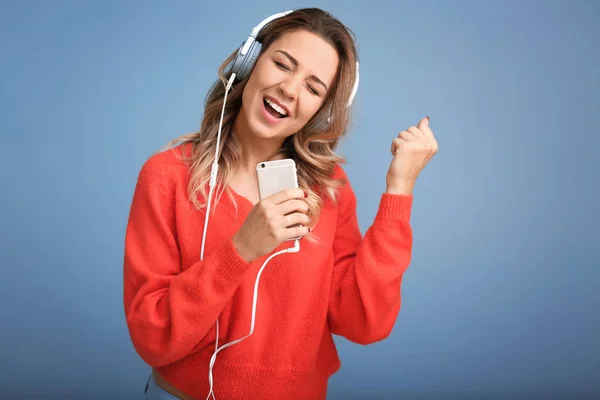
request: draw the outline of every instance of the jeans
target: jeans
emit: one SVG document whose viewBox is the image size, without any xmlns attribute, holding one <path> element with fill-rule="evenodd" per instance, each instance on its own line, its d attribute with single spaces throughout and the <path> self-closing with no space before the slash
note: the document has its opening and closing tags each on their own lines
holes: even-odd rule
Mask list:
<svg viewBox="0 0 600 400">
<path fill-rule="evenodd" d="M 160 387 L 155 381 L 151 374 L 146 385 L 144 400 L 178 400 L 178 398 L 172 395 Z"/>
</svg>

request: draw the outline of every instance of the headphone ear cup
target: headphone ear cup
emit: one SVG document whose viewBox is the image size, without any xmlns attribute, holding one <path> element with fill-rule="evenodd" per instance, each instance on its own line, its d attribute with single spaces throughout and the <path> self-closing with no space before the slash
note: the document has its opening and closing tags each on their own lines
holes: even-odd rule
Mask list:
<svg viewBox="0 0 600 400">
<path fill-rule="evenodd" d="M 328 116 L 325 118 L 323 118 L 318 121 L 315 126 L 316 131 L 319 132 L 324 132 L 328 130 L 330 126 L 329 120 L 330 122 L 330 117 Z"/>
<path fill-rule="evenodd" d="M 236 81 L 241 81 L 245 79 L 250 75 L 257 60 L 262 50 L 262 45 L 259 41 L 254 41 L 251 45 L 246 55 L 241 55 L 241 50 L 244 44 L 244 42 L 240 47 L 237 54 L 232 63 L 230 70 L 231 73 L 236 73 Z"/>
<path fill-rule="evenodd" d="M 312 129 L 313 129 L 317 132 L 323 132 L 327 131 L 330 127 L 331 121 L 331 111 L 327 111 L 322 117 L 315 121 L 315 123 Z"/>
<path fill-rule="evenodd" d="M 241 55 L 241 51 L 244 44 L 244 41 L 240 47 L 239 47 L 236 55 L 231 63 L 228 68 L 227 71 L 229 74 L 234 73 L 236 74 L 236 77 L 239 77 L 239 73 L 242 62 L 244 57 L 242 56 Z"/>
</svg>

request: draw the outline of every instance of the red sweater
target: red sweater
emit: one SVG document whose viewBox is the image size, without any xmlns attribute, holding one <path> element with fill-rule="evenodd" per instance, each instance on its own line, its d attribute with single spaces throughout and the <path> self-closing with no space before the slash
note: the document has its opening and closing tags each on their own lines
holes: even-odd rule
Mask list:
<svg viewBox="0 0 600 400">
<path fill-rule="evenodd" d="M 412 196 L 383 194 L 373 224 L 362 238 L 357 220 L 355 195 L 349 183 L 339 190 L 340 197 L 337 205 L 325 198 L 320 218 L 312 233 L 319 241 L 300 240 L 300 253 L 283 254 L 271 259 L 261 276 L 254 334 L 242 342 L 219 352 L 213 372 L 215 394 L 218 400 L 237 399 L 325 399 L 328 378 L 341 367 L 332 334 L 340 335 L 356 343 L 366 344 L 382 340 L 390 334 L 400 309 L 402 275 L 410 263 L 412 242 L 410 219 Z M 209 361 L 214 351 L 217 316 L 220 324 L 219 346 L 247 335 L 250 329 L 254 283 L 259 269 L 268 255 L 247 264 L 237 253 L 231 241 L 253 206 L 248 200 L 234 193 L 237 206 L 224 194 L 209 221 L 204 260 L 199 261 L 205 210 L 193 210 L 187 192 L 188 178 L 186 166 L 169 150 L 150 157 L 141 169 L 132 202 L 126 233 L 124 265 L 124 302 L 127 324 L 133 344 L 140 357 L 180 390 L 198 399 L 205 399 L 209 391 L 208 377 Z M 335 177 L 346 177 L 341 167 L 336 166 Z M 286 242 L 274 251 L 291 246 L 293 242 Z"/>
</svg>

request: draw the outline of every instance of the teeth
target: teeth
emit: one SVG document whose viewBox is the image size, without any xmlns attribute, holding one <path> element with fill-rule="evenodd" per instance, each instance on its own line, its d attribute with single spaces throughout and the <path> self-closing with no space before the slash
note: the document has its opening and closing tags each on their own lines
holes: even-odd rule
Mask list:
<svg viewBox="0 0 600 400">
<path fill-rule="evenodd" d="M 283 116 L 287 116 L 287 114 L 285 110 L 270 100 L 269 99 L 265 99 L 266 102 L 274 109 L 280 114 Z"/>
</svg>

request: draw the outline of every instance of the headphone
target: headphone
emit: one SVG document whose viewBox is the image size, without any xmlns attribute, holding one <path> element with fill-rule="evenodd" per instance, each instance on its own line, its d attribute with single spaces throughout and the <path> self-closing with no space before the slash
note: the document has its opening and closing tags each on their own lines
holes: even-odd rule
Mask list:
<svg viewBox="0 0 600 400">
<path fill-rule="evenodd" d="M 243 42 L 238 51 L 227 72 L 230 73 L 235 73 L 235 79 L 240 81 L 250 76 L 263 47 L 262 43 L 256 40 L 259 32 L 265 25 L 274 20 L 286 16 L 295 10 L 290 10 L 272 15 L 266 18 L 253 28 L 245 42 Z M 348 101 L 347 108 L 350 108 L 358 90 L 359 80 L 359 63 L 357 60 L 356 65 L 356 78 Z M 317 122 L 316 127 L 318 131 L 324 131 L 331 125 L 331 110 L 329 110 L 321 120 Z"/>
</svg>

